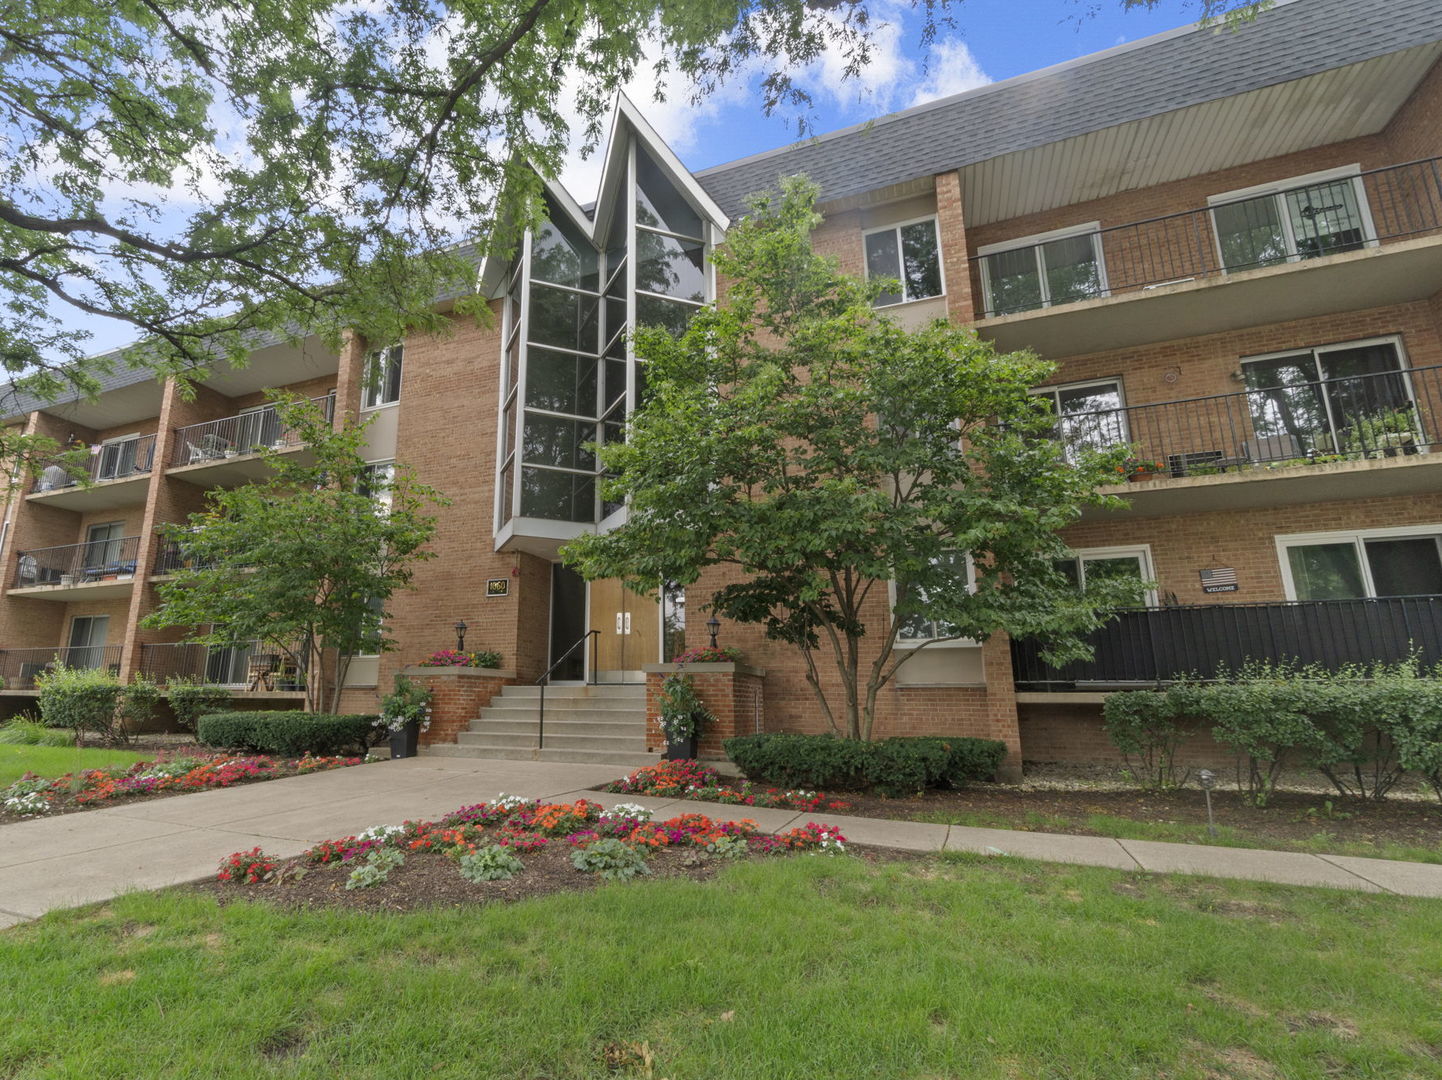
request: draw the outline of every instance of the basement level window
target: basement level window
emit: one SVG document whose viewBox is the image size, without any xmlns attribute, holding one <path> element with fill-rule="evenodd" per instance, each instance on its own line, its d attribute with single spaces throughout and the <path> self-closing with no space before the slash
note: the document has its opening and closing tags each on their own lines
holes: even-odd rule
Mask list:
<svg viewBox="0 0 1442 1080">
<path fill-rule="evenodd" d="M 879 307 L 940 296 L 944 290 L 939 241 L 935 216 L 867 231 L 863 237 L 868 278 L 886 278 L 898 280 L 901 291 L 884 293 L 875 301 Z"/>
</svg>

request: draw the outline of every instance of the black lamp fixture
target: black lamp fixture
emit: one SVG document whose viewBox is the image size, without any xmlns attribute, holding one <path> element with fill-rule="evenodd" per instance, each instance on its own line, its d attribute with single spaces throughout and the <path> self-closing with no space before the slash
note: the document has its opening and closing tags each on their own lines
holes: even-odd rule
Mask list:
<svg viewBox="0 0 1442 1080">
<path fill-rule="evenodd" d="M 718 618 L 714 614 L 705 622 L 709 632 L 710 644 L 711 649 L 717 648 L 717 635 L 721 624 Z"/>
<path fill-rule="evenodd" d="M 464 639 L 468 627 L 464 620 L 458 620 L 454 625 L 454 629 L 456 633 L 456 649 L 459 653 L 464 651 Z"/>
</svg>

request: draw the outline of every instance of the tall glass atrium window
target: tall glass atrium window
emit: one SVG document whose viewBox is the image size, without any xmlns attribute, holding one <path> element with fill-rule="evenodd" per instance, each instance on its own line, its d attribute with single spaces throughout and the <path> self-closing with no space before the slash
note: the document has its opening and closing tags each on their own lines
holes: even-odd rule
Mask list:
<svg viewBox="0 0 1442 1080">
<path fill-rule="evenodd" d="M 510 279 L 505 305 L 499 482 L 501 525 L 517 517 L 590 525 L 598 523 L 620 508 L 601 499 L 597 457 L 589 446 L 623 439 L 627 414 L 644 398 L 644 365 L 635 358 L 630 332 L 636 325 L 658 325 L 679 334 L 710 295 L 705 220 L 648 153 L 632 143 L 624 180 L 610 204 L 593 211 L 605 235 L 598 235 L 592 222 L 575 222 L 555 202 L 547 206 L 547 220 L 530 235 Z"/>
</svg>

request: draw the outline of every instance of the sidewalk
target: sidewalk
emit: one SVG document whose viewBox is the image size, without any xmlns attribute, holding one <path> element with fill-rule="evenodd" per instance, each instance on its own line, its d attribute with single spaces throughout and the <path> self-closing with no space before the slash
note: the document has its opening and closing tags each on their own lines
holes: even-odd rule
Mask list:
<svg viewBox="0 0 1442 1080">
<path fill-rule="evenodd" d="M 837 824 L 850 842 L 919 851 L 961 851 L 1121 869 L 1194 874 L 1442 898 L 1442 865 L 1347 857 L 962 827 L 598 793 L 587 789 L 617 776 L 616 766 L 430 757 L 419 757 L 0 826 L 0 929 L 33 918 L 50 910 L 104 900 L 131 889 L 153 889 L 208 877 L 225 854 L 258 846 L 279 858 L 295 855 L 321 840 L 353 834 L 373 825 L 437 817 L 464 805 L 491 800 L 500 792 L 557 801 L 585 798 L 607 805 L 628 801 L 648 806 L 663 817 L 686 811 L 727 819 L 750 817 L 766 832 L 776 832 L 815 820 Z"/>
</svg>

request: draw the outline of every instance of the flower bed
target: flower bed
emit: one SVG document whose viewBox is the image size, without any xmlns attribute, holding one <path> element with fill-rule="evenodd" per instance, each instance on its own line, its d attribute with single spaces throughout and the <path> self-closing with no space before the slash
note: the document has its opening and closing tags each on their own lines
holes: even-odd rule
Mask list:
<svg viewBox="0 0 1442 1080">
<path fill-rule="evenodd" d="M 391 876 L 402 869 L 430 883 L 439 872 L 437 856 L 454 864 L 453 877 L 471 885 L 509 882 L 543 863 L 552 877 L 562 868 L 610 879 L 649 875 L 653 859 L 668 857 L 689 867 L 748 856 L 808 852 L 833 854 L 845 851 L 845 839 L 836 826 L 813 823 L 778 834 L 762 834 L 750 819 L 719 821 L 694 812 L 656 821 L 645 807 L 626 803 L 607 809 L 584 798 L 572 803 L 540 803 L 502 794 L 490 802 L 464 807 L 436 821 L 415 821 L 373 827 L 359 834 L 321 842 L 295 858 L 279 862 L 258 849 L 234 853 L 221 862 L 215 882 L 225 885 L 265 885 L 306 898 L 340 899 L 339 894 L 392 885 Z M 320 884 L 311 875 L 324 875 Z"/>
<path fill-rule="evenodd" d="M 352 757 L 318 757 L 307 755 L 299 759 L 281 759 L 265 756 L 175 757 L 139 762 L 126 769 L 90 769 L 50 779 L 28 775 L 0 791 L 0 820 L 7 816 L 30 817 L 92 807 L 117 800 L 196 792 L 323 771 L 360 764 L 363 759 Z"/>
<path fill-rule="evenodd" d="M 667 797 L 764 808 L 792 809 L 804 811 L 826 810 L 844 812 L 851 810 L 851 804 L 814 790 L 765 788 L 744 780 L 734 784 L 723 784 L 717 770 L 692 760 L 675 760 L 641 768 L 601 788 L 608 793 Z"/>
</svg>

